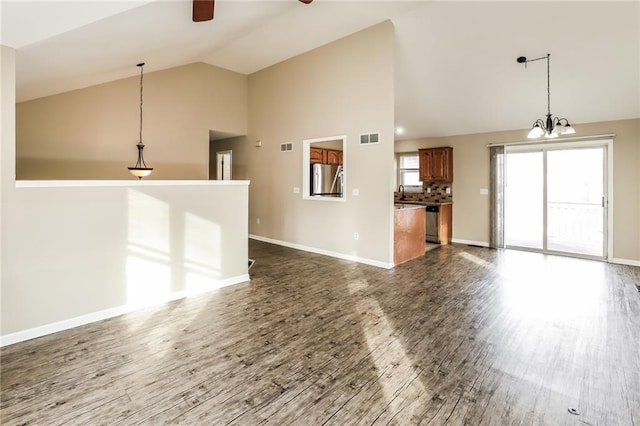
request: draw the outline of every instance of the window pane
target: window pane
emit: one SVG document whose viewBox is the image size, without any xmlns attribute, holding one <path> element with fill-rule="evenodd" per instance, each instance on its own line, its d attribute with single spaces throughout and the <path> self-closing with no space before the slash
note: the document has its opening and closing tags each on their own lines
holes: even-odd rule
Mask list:
<svg viewBox="0 0 640 426">
<path fill-rule="evenodd" d="M 419 172 L 416 170 L 402 170 L 401 173 L 401 184 L 407 186 L 420 186 L 421 184 L 420 180 L 419 179 Z"/>
<path fill-rule="evenodd" d="M 416 154 L 412 154 L 410 155 L 404 155 L 400 156 L 400 168 L 403 169 L 418 169 L 419 167 L 419 156 Z"/>
</svg>

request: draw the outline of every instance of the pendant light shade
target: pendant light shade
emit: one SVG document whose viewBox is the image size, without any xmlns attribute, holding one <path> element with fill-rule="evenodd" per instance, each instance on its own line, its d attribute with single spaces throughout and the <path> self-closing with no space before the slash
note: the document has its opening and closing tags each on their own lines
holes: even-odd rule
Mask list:
<svg viewBox="0 0 640 426">
<path fill-rule="evenodd" d="M 517 58 L 517 62 L 526 64 L 530 62 L 546 59 L 547 61 L 547 103 L 548 109 L 546 119 L 539 119 L 534 122 L 532 127 L 527 136 L 528 138 L 533 139 L 542 137 L 549 138 L 556 138 L 561 135 L 574 134 L 576 133 L 574 128 L 570 124 L 566 118 L 560 118 L 552 116 L 550 110 L 550 53 L 545 56 L 533 59 L 528 59 L 523 56 Z"/>
<path fill-rule="evenodd" d="M 136 65 L 141 68 L 140 69 L 140 118 L 139 137 L 139 141 L 137 145 L 138 153 L 136 164 L 132 167 L 128 167 L 128 169 L 131 174 L 139 179 L 150 175 L 154 168 L 147 167 L 147 166 L 144 160 L 143 153 L 144 145 L 142 141 L 142 130 L 143 108 L 143 71 L 144 63 L 140 63 Z"/>
</svg>

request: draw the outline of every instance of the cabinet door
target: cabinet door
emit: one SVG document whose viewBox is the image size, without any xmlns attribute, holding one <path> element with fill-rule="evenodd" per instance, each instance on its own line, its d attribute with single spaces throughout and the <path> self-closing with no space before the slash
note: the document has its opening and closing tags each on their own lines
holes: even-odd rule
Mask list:
<svg viewBox="0 0 640 426">
<path fill-rule="evenodd" d="M 453 182 L 453 148 L 447 148 L 440 148 L 436 151 L 437 155 L 434 155 L 434 170 L 433 179 L 440 182 Z M 436 156 L 438 157 L 436 160 Z"/>
<path fill-rule="evenodd" d="M 327 160 L 328 164 L 335 165 L 339 165 L 340 163 L 339 155 L 340 151 L 334 150 L 327 150 Z"/>
<path fill-rule="evenodd" d="M 446 167 L 448 155 L 446 150 L 442 149 L 433 149 L 431 155 L 431 164 L 432 162 L 431 176 L 434 181 L 446 181 Z"/>
<path fill-rule="evenodd" d="M 451 243 L 452 237 L 452 204 L 445 204 L 440 206 L 439 219 L 439 236 L 441 245 L 445 245 Z"/>
<path fill-rule="evenodd" d="M 423 182 L 429 182 L 433 180 L 432 175 L 432 167 L 431 162 L 432 154 L 430 149 L 426 149 L 422 150 L 419 150 L 419 170 L 420 180 Z"/>
<path fill-rule="evenodd" d="M 343 165 L 343 151 L 339 151 L 339 165 Z"/>
<path fill-rule="evenodd" d="M 312 164 L 319 163 L 326 163 L 326 150 L 319 148 L 310 147 L 310 161 Z"/>
</svg>

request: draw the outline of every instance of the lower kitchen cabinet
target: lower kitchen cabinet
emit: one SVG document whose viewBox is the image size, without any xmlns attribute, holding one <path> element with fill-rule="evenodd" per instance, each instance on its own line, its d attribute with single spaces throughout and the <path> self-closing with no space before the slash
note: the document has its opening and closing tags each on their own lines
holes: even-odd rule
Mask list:
<svg viewBox="0 0 640 426">
<path fill-rule="evenodd" d="M 452 238 L 452 204 L 441 204 L 437 205 L 428 205 L 426 209 L 426 242 L 437 243 L 444 245 L 449 244 Z"/>
<path fill-rule="evenodd" d="M 440 206 L 439 222 L 439 228 L 440 244 L 447 244 L 451 243 L 452 237 L 452 204 L 444 204 Z"/>
</svg>

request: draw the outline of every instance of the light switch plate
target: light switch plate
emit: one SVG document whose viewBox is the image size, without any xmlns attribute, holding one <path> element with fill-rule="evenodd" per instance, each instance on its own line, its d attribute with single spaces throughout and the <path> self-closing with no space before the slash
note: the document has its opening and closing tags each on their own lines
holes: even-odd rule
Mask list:
<svg viewBox="0 0 640 426">
<path fill-rule="evenodd" d="M 486 188 L 480 188 L 480 194 L 483 195 L 487 195 L 489 194 L 489 190 Z"/>
<path fill-rule="evenodd" d="M 354 196 L 358 196 L 359 194 L 359 189 L 357 188 L 353 188 L 352 193 Z"/>
<path fill-rule="evenodd" d="M 298 194 L 300 193 L 300 188 L 298 187 L 294 187 L 293 189 L 293 193 Z"/>
</svg>

